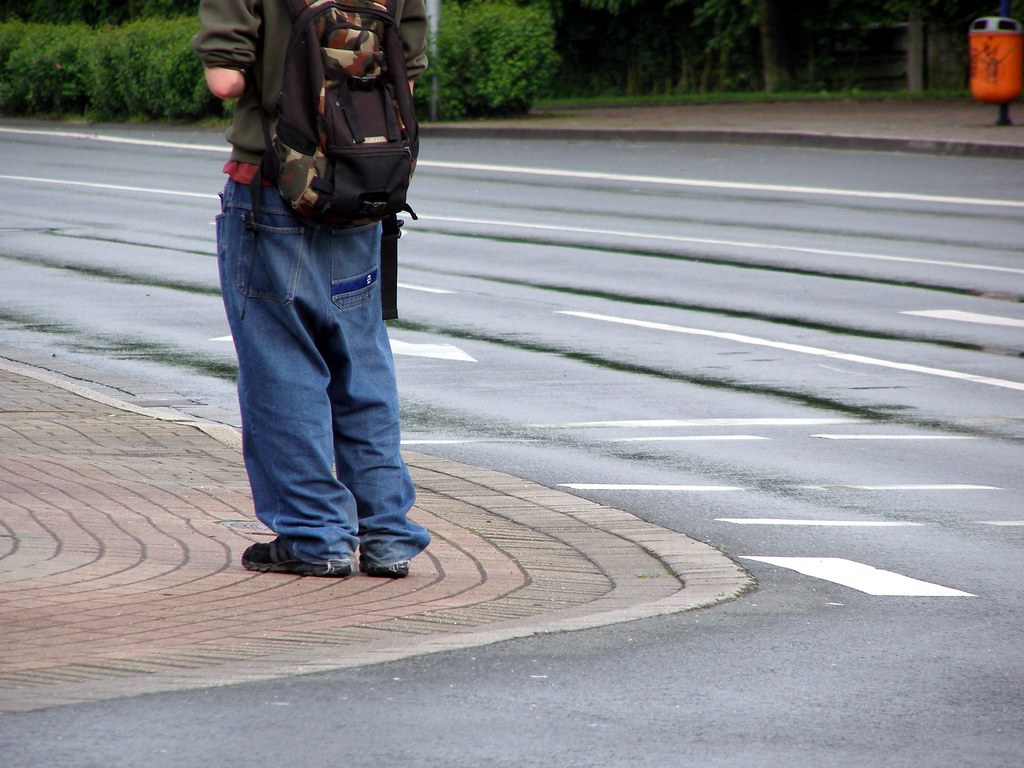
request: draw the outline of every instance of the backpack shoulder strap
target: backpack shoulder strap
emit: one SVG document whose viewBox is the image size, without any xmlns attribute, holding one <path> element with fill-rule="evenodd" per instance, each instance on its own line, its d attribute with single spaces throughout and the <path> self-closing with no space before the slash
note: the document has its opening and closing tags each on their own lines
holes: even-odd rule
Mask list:
<svg viewBox="0 0 1024 768">
<path fill-rule="evenodd" d="M 293 20 L 299 17 L 309 6 L 312 0 L 308 2 L 305 0 L 286 0 Z"/>
</svg>

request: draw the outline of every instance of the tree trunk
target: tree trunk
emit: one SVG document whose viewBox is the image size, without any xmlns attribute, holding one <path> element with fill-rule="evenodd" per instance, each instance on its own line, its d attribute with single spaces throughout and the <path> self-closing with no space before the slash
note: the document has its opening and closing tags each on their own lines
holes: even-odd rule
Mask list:
<svg viewBox="0 0 1024 768">
<path fill-rule="evenodd" d="M 923 91 L 925 87 L 925 32 L 921 9 L 916 7 L 910 10 L 909 16 L 907 46 L 907 85 L 908 91 L 914 93 Z"/>
<path fill-rule="evenodd" d="M 757 0 L 760 18 L 760 34 L 765 90 L 770 93 L 792 90 L 796 88 L 798 56 L 799 17 L 788 0 Z"/>
</svg>

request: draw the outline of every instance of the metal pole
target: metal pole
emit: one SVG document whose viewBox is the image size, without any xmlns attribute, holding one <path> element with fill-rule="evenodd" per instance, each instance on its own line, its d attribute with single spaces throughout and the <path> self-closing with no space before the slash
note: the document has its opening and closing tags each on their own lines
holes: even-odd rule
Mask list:
<svg viewBox="0 0 1024 768">
<path fill-rule="evenodd" d="M 1009 103 L 999 105 L 999 112 L 996 124 L 998 126 L 1004 126 L 1012 124 L 1009 114 Z M 1000 0 L 1000 16 L 1006 18 L 1010 16 L 1010 0 Z"/>
<path fill-rule="evenodd" d="M 426 0 L 428 19 L 429 48 L 428 53 L 431 64 L 437 61 L 437 40 L 441 11 L 441 0 Z M 438 106 L 440 90 L 440 83 L 436 72 L 431 72 L 431 90 L 428 116 L 431 121 L 436 121 L 438 117 Z"/>
</svg>

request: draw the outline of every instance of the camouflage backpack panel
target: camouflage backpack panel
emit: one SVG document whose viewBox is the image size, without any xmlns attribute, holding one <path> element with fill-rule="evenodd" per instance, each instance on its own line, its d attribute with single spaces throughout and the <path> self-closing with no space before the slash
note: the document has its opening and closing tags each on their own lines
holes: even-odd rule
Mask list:
<svg viewBox="0 0 1024 768">
<path fill-rule="evenodd" d="M 317 13 L 311 32 L 318 44 L 318 54 L 310 50 L 309 57 L 318 56 L 323 76 L 318 94 L 314 91 L 309 98 L 314 99 L 315 127 L 319 140 L 316 145 L 290 140 L 290 132 L 278 130 L 273 143 L 279 161 L 278 186 L 285 198 L 289 199 L 298 214 L 314 218 L 320 216 L 328 202 L 324 189 L 317 181 L 330 178 L 329 159 L 323 148 L 331 145 L 332 126 L 331 111 L 338 109 L 331 94 L 348 82 L 379 77 L 385 69 L 385 54 L 383 50 L 383 22 L 368 13 L 360 13 L 351 6 L 361 6 L 381 14 L 389 13 L 385 3 L 372 0 L 343 0 L 351 9 L 337 8 L 331 0 L 316 0 L 308 3 L 310 12 Z M 309 71 L 316 72 L 317 68 L 310 62 Z M 361 142 L 364 137 L 349 137 Z"/>
<path fill-rule="evenodd" d="M 348 76 L 361 77 L 375 77 L 380 75 L 385 61 L 381 43 L 380 22 L 365 14 L 347 12 L 337 9 L 323 17 L 318 34 L 321 44 L 325 75 L 328 80 L 339 80 Z M 383 4 L 370 2 L 379 12 L 385 13 L 386 9 Z"/>
</svg>

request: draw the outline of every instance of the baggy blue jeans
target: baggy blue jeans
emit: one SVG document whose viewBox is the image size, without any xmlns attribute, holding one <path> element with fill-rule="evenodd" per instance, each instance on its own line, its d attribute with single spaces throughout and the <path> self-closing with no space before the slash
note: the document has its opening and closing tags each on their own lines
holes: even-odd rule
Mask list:
<svg viewBox="0 0 1024 768">
<path fill-rule="evenodd" d="M 251 208 L 249 187 L 229 180 L 222 196 L 222 210 L 217 219 L 218 258 L 223 299 L 239 362 L 238 393 L 242 420 L 243 454 L 258 519 L 276 533 L 294 558 L 315 563 L 352 558 L 357 546 L 363 559 L 383 565 L 411 558 L 428 546 L 429 533 L 405 517 L 414 502 L 414 486 L 400 454 L 399 406 L 393 359 L 378 296 L 380 224 L 339 228 L 299 221 L 273 187 L 262 187 L 255 234 L 244 221 Z"/>
</svg>

